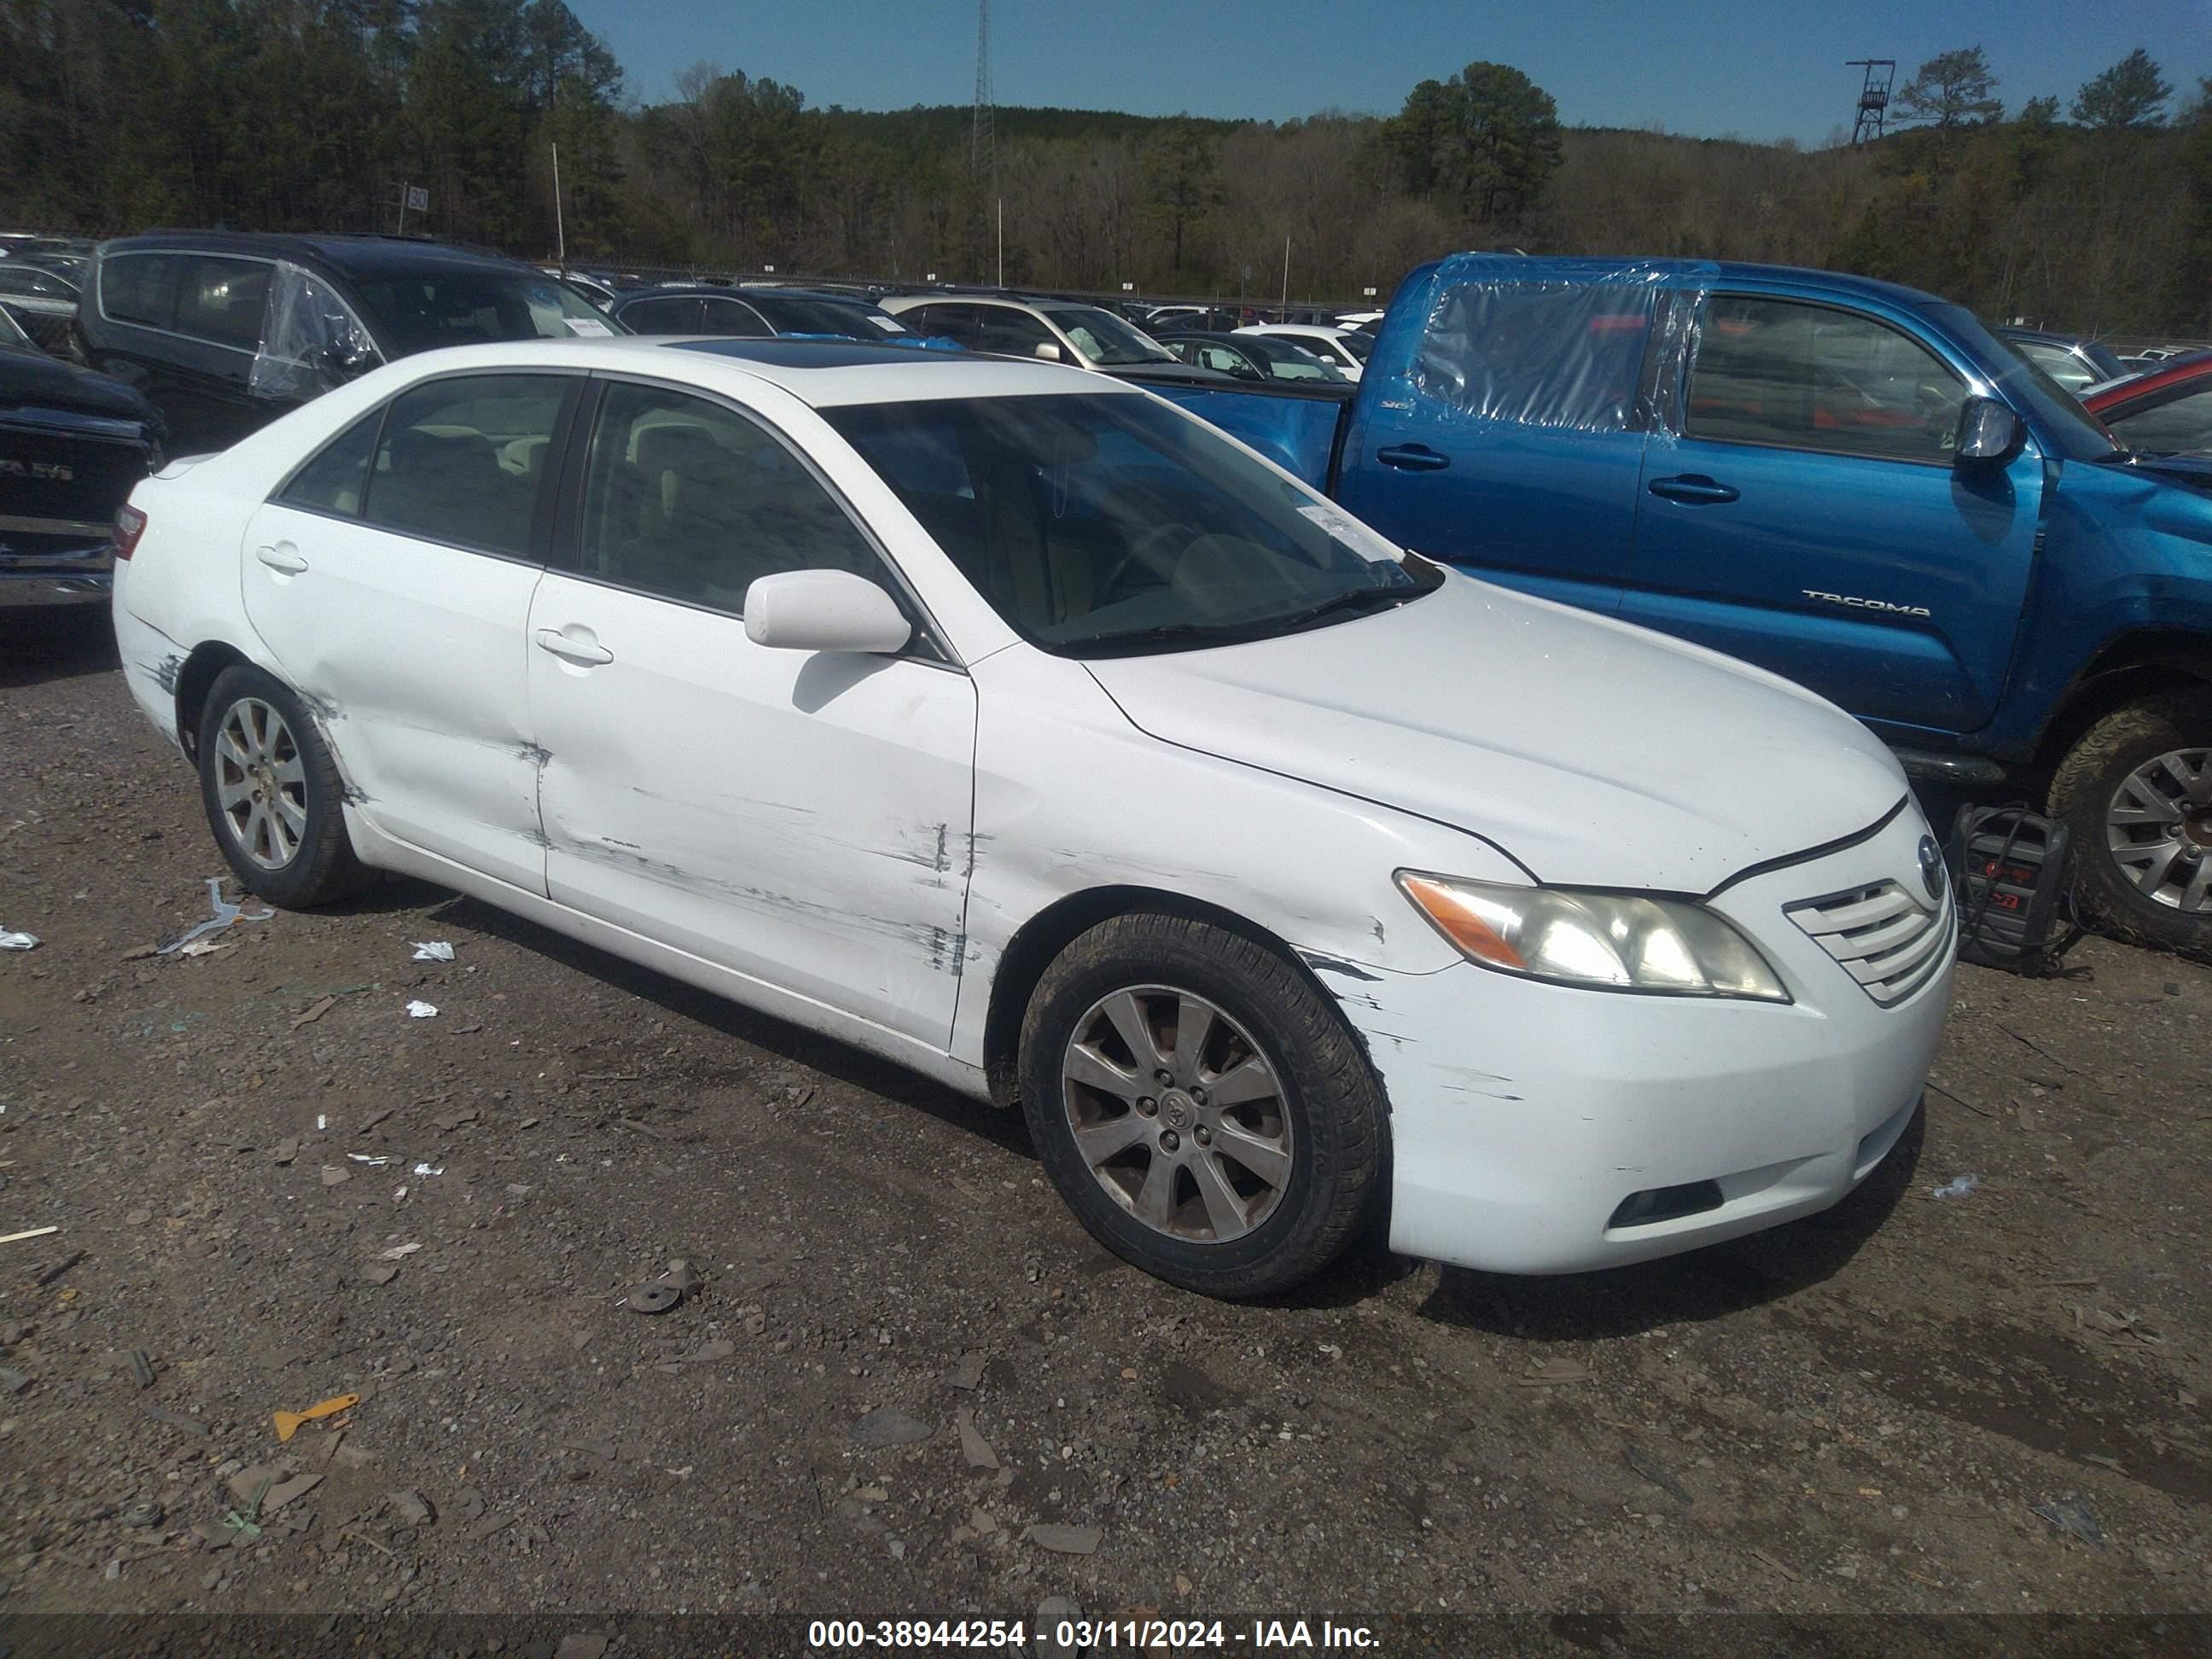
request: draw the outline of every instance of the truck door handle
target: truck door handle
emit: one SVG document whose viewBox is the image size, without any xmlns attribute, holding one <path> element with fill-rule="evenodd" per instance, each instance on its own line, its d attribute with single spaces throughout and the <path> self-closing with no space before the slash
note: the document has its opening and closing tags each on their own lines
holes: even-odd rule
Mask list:
<svg viewBox="0 0 2212 1659">
<path fill-rule="evenodd" d="M 553 629 L 544 628 L 535 630 L 535 641 L 541 650 L 581 665 L 599 665 L 614 661 L 613 653 L 590 640 L 580 640 Z"/>
<path fill-rule="evenodd" d="M 282 574 L 295 574 L 304 573 L 309 567 L 308 562 L 289 543 L 258 547 L 256 551 L 256 558 L 265 566 Z"/>
<path fill-rule="evenodd" d="M 1450 465 L 1449 457 L 1437 453 L 1422 445 L 1413 444 L 1384 448 L 1377 452 L 1376 458 L 1382 464 L 1401 470 L 1420 471 L 1443 470 Z"/>
<path fill-rule="evenodd" d="M 1655 479 L 1649 485 L 1650 493 L 1663 498 L 1690 504 L 1715 504 L 1735 501 L 1741 494 L 1735 488 L 1719 483 L 1705 475 L 1683 475 L 1676 477 Z"/>
</svg>

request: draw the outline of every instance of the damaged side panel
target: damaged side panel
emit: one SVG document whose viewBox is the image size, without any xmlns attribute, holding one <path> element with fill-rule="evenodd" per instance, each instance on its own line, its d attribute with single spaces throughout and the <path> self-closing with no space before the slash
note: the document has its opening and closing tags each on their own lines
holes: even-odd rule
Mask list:
<svg viewBox="0 0 2212 1659">
<path fill-rule="evenodd" d="M 276 671 L 306 702 L 346 776 L 349 806 L 386 834 L 538 894 L 544 891 L 544 851 L 538 844 L 538 776 L 544 760 L 530 723 L 525 657 L 529 599 L 541 574 L 536 567 L 392 534 L 365 524 L 267 504 L 248 523 L 241 559 L 246 611 L 275 659 Z M 283 545 L 307 567 L 291 574 L 262 562 L 255 550 Z"/>
<path fill-rule="evenodd" d="M 975 845 L 967 930 L 977 967 L 962 996 L 953 1053 L 969 1064 L 981 1063 L 989 976 L 1023 924 L 1059 901 L 1097 888 L 1138 888 L 1174 895 L 1224 909 L 1282 940 L 1340 1004 L 1372 1013 L 1376 982 L 1383 974 L 1432 975 L 1461 959 L 1413 909 L 1393 883 L 1397 868 L 1444 869 L 1480 879 L 1522 878 L 1497 851 L 1474 836 L 1366 801 L 1163 743 L 1136 730 L 1078 663 L 1028 653 L 1005 653 L 975 665 L 983 708 L 977 742 Z"/>
<path fill-rule="evenodd" d="M 969 948 L 965 930 L 976 696 L 967 676 L 912 659 L 779 650 L 752 645 L 737 616 L 677 605 L 550 572 L 532 601 L 532 629 L 587 629 L 614 659 L 584 671 L 534 649 L 529 671 L 533 729 L 550 756 L 540 776 L 550 896 L 556 901 L 943 1048 Z"/>
</svg>

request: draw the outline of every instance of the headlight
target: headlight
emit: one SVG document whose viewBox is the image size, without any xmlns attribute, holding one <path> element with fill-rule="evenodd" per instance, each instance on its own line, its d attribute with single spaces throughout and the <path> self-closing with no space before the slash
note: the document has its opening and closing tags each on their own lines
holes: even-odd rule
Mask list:
<svg viewBox="0 0 2212 1659">
<path fill-rule="evenodd" d="M 1395 877 L 1401 890 L 1437 929 L 1472 962 L 1501 971 L 1564 984 L 1686 996 L 1739 998 L 1787 1002 L 1790 1000 L 1778 977 L 1750 942 L 1718 915 L 1694 902 L 1634 895 L 1510 886 L 1401 871 Z"/>
</svg>

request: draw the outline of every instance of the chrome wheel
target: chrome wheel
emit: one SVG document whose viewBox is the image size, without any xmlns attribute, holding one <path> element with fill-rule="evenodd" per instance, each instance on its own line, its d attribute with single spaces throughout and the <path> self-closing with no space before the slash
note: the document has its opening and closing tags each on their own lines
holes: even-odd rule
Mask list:
<svg viewBox="0 0 2212 1659">
<path fill-rule="evenodd" d="M 1105 1191 L 1131 1215 L 1161 1234 L 1190 1243 L 1226 1243 L 1264 1224 L 1281 1202 L 1291 1179 L 1296 1151 L 1277 1068 L 1241 1026 L 1206 999 L 1169 987 L 1139 986 L 1115 992 L 1096 1002 L 1077 1024 L 1062 1062 L 1064 1111 L 1083 1161 Z"/>
<path fill-rule="evenodd" d="M 271 704 L 257 698 L 241 698 L 228 708 L 218 729 L 214 747 L 215 790 L 219 813 L 239 848 L 255 865 L 272 871 L 289 865 L 297 853 L 307 828 L 307 777 L 296 739 L 282 715 Z"/>
<path fill-rule="evenodd" d="M 2173 750 L 2154 758 L 2128 775 L 2115 792 L 2106 812 L 2106 844 L 2123 876 L 2154 902 L 2193 914 L 2212 908 L 2212 748 Z"/>
</svg>

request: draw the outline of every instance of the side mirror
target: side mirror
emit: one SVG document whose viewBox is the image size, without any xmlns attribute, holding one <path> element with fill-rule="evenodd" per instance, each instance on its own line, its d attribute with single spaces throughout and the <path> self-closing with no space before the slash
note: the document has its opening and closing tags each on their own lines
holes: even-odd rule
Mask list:
<svg viewBox="0 0 2212 1659">
<path fill-rule="evenodd" d="M 1038 343 L 1034 349 L 1034 356 L 1037 358 L 1047 362 L 1058 362 L 1063 361 L 1063 354 L 1060 347 L 1054 342 Z"/>
<path fill-rule="evenodd" d="M 1962 405 L 1954 446 L 1955 462 L 1999 465 L 2018 454 L 2025 444 L 2026 430 L 2018 416 L 2006 404 L 1990 397 L 1969 397 Z"/>
<path fill-rule="evenodd" d="M 756 580 L 748 588 L 744 603 L 744 629 L 749 641 L 762 647 L 817 652 L 891 653 L 904 648 L 911 638 L 911 626 L 890 594 L 874 582 L 848 571 L 803 570 L 779 573 Z"/>
</svg>

